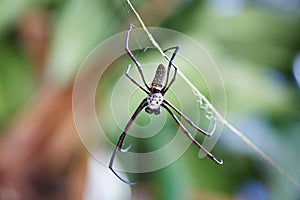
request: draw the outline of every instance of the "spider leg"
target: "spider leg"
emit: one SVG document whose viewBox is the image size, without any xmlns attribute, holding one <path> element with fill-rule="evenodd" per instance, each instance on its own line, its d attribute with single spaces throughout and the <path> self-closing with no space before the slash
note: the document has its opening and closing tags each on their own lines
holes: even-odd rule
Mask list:
<svg viewBox="0 0 300 200">
<path fill-rule="evenodd" d="M 130 145 L 124 149 L 120 149 L 121 152 L 127 152 L 130 148 L 131 150 L 132 145 Z"/>
<path fill-rule="evenodd" d="M 145 92 L 148 94 L 149 94 L 149 92 L 143 88 L 140 84 L 129 75 L 129 71 L 131 67 L 131 65 L 129 64 L 125 73 L 125 74 L 131 81 L 132 82 Z"/>
<path fill-rule="evenodd" d="M 128 54 L 135 64 L 141 76 L 142 80 L 147 89 L 150 90 L 150 88 L 147 84 L 145 80 L 144 75 L 142 70 L 141 65 L 130 50 L 128 46 L 129 46 L 128 44 L 129 42 L 130 32 L 132 29 L 133 25 L 131 24 L 128 30 L 126 38 L 125 46 L 125 50 Z"/>
<path fill-rule="evenodd" d="M 193 123 L 192 120 L 191 120 L 185 115 L 180 111 L 173 105 L 168 101 L 167 100 L 163 100 L 164 103 L 170 107 L 177 113 L 188 123 L 194 128 L 198 131 L 206 136 L 211 136 L 213 133 L 216 127 L 216 124 L 214 120 L 214 127 L 212 131 L 211 132 L 207 132 L 203 130 Z"/>
<path fill-rule="evenodd" d="M 129 129 L 134 121 L 138 115 L 143 109 L 147 104 L 147 102 L 146 97 L 140 104 L 130 119 L 125 128 L 123 132 L 120 136 L 117 144 L 112 154 L 109 164 L 109 169 L 123 182 L 127 184 L 132 185 L 137 184 L 134 182 L 130 182 L 124 179 L 114 171 L 113 166 L 114 161 L 116 156 L 117 151 L 121 151 L 122 150 L 122 146 L 125 138 Z M 129 148 L 126 148 L 125 151 L 126 151 L 132 146 L 129 146 Z"/>
<path fill-rule="evenodd" d="M 191 141 L 199 147 L 201 151 L 202 151 L 211 159 L 218 164 L 223 164 L 223 161 L 222 160 L 218 160 L 209 152 L 199 143 L 197 142 L 189 132 L 178 119 L 174 113 L 172 113 L 172 111 L 164 104 L 160 105 L 167 110 L 176 122 L 180 128 L 188 137 Z"/>
<path fill-rule="evenodd" d="M 177 72 L 177 68 L 174 64 L 173 66 L 173 59 L 174 60 L 177 53 L 179 49 L 179 48 L 177 45 L 176 47 L 172 47 L 165 50 L 164 49 L 164 53 L 170 50 L 171 50 L 175 49 L 170 60 L 166 57 L 165 57 L 169 62 L 167 72 L 166 78 L 165 85 L 162 90 L 162 92 L 163 94 L 167 92 L 167 91 L 174 82 L 176 79 Z M 175 69 L 173 77 L 169 84 L 168 85 L 169 74 L 171 66 L 175 67 L 173 68 Z"/>
</svg>

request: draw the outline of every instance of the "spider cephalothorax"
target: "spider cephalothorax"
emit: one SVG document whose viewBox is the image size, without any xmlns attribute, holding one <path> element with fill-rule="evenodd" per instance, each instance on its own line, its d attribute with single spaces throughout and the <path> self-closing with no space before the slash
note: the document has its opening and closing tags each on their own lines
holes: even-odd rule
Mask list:
<svg viewBox="0 0 300 200">
<path fill-rule="evenodd" d="M 217 163 L 222 165 L 223 161 L 222 160 L 218 160 L 199 143 L 189 132 L 177 117 L 172 111 L 174 111 L 184 120 L 195 129 L 206 136 L 211 136 L 211 133 L 207 133 L 196 125 L 186 116 L 178 109 L 168 101 L 164 99 L 164 95 L 175 81 L 177 73 L 177 67 L 172 63 L 180 47 L 172 47 L 165 50 L 164 53 L 170 50 L 174 50 L 171 59 L 165 58 L 169 61 L 167 69 L 163 64 L 159 64 L 156 71 L 154 78 L 152 82 L 151 87 L 149 87 L 145 80 L 141 65 L 129 49 L 128 46 L 129 35 L 132 28 L 131 25 L 128 31 L 126 39 L 125 48 L 126 51 L 131 58 L 135 64 L 141 76 L 144 85 L 146 89 L 134 79 L 129 75 L 129 70 L 131 66 L 130 64 L 126 71 L 125 75 L 137 86 L 147 94 L 147 98 L 144 98 L 136 110 L 127 124 L 123 132 L 120 137 L 111 157 L 109 167 L 116 176 L 122 181 L 128 184 L 135 184 L 135 183 L 127 181 L 121 177 L 114 171 L 113 166 L 114 161 L 117 151 L 127 151 L 129 148 L 122 150 L 122 146 L 127 133 L 133 122 L 141 111 L 145 108 L 146 112 L 150 114 L 154 113 L 156 115 L 160 113 L 162 107 L 170 114 L 180 128 L 194 144 L 198 146 L 200 150 L 204 152 L 207 156 Z M 173 77 L 170 82 L 168 80 L 171 67 L 174 67 L 174 72 Z"/>
<path fill-rule="evenodd" d="M 147 97 L 147 102 L 148 104 L 146 108 L 145 109 L 146 112 L 150 114 L 154 113 L 155 115 L 160 114 L 161 110 L 160 109 L 161 105 L 163 102 L 163 95 L 159 92 L 157 93 L 149 93 Z"/>
</svg>

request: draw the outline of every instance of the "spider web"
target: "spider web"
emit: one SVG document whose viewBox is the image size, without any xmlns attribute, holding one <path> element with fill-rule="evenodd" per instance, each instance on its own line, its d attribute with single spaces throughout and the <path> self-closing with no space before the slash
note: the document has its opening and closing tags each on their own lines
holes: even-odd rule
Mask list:
<svg viewBox="0 0 300 200">
<path fill-rule="evenodd" d="M 200 107 L 206 111 L 206 117 L 210 120 L 216 120 L 222 122 L 226 126 L 245 143 L 251 148 L 264 160 L 278 172 L 285 177 L 294 185 L 298 188 L 300 188 L 300 184 L 295 178 L 290 175 L 280 166 L 271 158 L 267 155 L 261 150 L 253 143 L 240 131 L 225 119 L 208 100 L 190 81 L 178 68 L 177 72 L 192 89 L 194 93 L 198 100 Z M 160 53 L 163 57 L 168 58 L 159 45 L 148 30 L 144 23 L 139 14 L 135 9 L 130 0 L 126 0 L 127 6 L 121 6 L 125 9 L 128 15 L 128 5 L 138 20 L 142 27 L 146 33 L 149 39 L 154 46 Z M 128 18 L 131 24 L 133 20 Z M 124 5 L 125 3 L 120 1 L 121 4 Z"/>
</svg>

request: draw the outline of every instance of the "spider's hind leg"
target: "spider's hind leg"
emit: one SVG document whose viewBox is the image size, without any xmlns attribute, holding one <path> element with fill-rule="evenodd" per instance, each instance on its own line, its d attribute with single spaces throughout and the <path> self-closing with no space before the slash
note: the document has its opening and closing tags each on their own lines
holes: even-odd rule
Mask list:
<svg viewBox="0 0 300 200">
<path fill-rule="evenodd" d="M 145 79 L 141 65 L 137 59 L 135 57 L 129 48 L 129 43 L 130 33 L 133 27 L 132 25 L 131 25 L 128 30 L 127 33 L 125 44 L 125 50 L 135 64 L 135 65 L 137 68 L 139 72 L 143 82 L 145 86 L 149 91 L 150 89 L 150 88 L 147 84 Z"/>
</svg>

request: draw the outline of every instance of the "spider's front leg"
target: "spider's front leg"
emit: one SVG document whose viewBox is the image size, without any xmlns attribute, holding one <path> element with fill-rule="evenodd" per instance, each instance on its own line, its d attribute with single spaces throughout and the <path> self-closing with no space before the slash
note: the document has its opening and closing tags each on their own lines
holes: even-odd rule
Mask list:
<svg viewBox="0 0 300 200">
<path fill-rule="evenodd" d="M 216 122 L 214 120 L 214 125 L 212 130 L 211 132 L 207 132 L 203 130 L 193 123 L 193 121 L 191 120 L 179 110 L 172 104 L 168 101 L 164 99 L 164 103 L 171 108 L 181 117 L 194 128 L 199 132 L 206 136 L 210 137 L 213 133 L 215 130 L 216 126 Z"/>
<path fill-rule="evenodd" d="M 197 141 L 195 139 L 183 125 L 173 112 L 164 104 L 160 105 L 165 108 L 173 118 L 176 122 L 181 130 L 186 134 L 191 141 L 199 147 L 201 151 L 202 151 L 211 159 L 218 164 L 223 164 L 223 161 L 221 160 L 216 159 L 214 155 L 213 155 L 208 151 Z"/>
<path fill-rule="evenodd" d="M 134 182 L 130 182 L 124 179 L 118 174 L 114 171 L 113 166 L 114 161 L 116 156 L 117 151 L 121 151 L 122 150 L 122 146 L 125 138 L 129 129 L 134 121 L 138 115 L 147 105 L 147 99 L 145 98 L 140 104 L 136 110 L 127 124 L 122 134 L 121 134 L 117 144 L 112 154 L 109 164 L 109 169 L 123 182 L 130 185 L 137 184 Z"/>
</svg>

